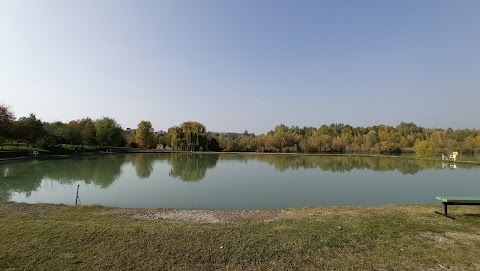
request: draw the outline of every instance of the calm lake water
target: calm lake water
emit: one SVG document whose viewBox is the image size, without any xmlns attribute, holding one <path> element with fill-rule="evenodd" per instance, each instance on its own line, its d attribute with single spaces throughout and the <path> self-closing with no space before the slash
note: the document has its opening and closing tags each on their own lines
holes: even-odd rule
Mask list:
<svg viewBox="0 0 480 271">
<path fill-rule="evenodd" d="M 337 205 L 374 205 L 420 203 L 435 203 L 435 196 L 480 196 L 480 166 L 467 164 L 443 164 L 438 162 L 399 158 L 331 156 L 236 154 L 117 154 L 81 158 L 12 162 L 0 163 L 0 197 L 18 202 L 75 204 L 76 186 L 80 184 L 79 195 L 82 205 L 97 204 L 122 207 L 186 208 L 203 209 L 258 209 Z"/>
</svg>

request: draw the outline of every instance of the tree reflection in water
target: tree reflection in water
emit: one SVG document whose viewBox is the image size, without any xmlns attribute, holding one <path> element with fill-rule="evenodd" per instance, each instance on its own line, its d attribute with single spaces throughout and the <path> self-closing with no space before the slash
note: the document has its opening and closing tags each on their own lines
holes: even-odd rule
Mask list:
<svg viewBox="0 0 480 271">
<path fill-rule="evenodd" d="M 141 179 L 148 178 L 150 177 L 154 169 L 154 161 L 167 161 L 171 168 L 169 174 L 169 176 L 179 179 L 186 182 L 194 182 L 199 181 L 205 178 L 207 170 L 215 167 L 219 158 L 219 154 L 206 154 L 184 153 L 169 153 L 165 154 L 136 154 L 127 156 L 126 161 L 131 162 L 135 169 L 137 177 Z"/>
<path fill-rule="evenodd" d="M 72 184 L 77 181 L 82 181 L 88 184 L 93 184 L 102 188 L 108 188 L 122 173 L 122 166 L 126 163 L 131 163 L 135 169 L 136 175 L 141 179 L 148 179 L 155 169 L 154 165 L 155 161 L 166 161 L 170 166 L 169 176 L 188 182 L 198 182 L 206 177 L 207 170 L 212 169 L 217 165 L 218 161 L 230 161 L 241 162 L 256 161 L 269 164 L 279 171 L 306 169 L 319 169 L 323 171 L 340 172 L 347 172 L 356 169 L 361 169 L 377 171 L 398 171 L 404 174 L 415 174 L 422 170 L 431 169 L 441 169 L 441 163 L 437 161 L 417 160 L 417 159 L 374 157 L 344 156 L 286 155 L 251 154 L 224 154 L 166 153 L 164 154 L 143 154 L 109 155 L 70 159 L 59 159 L 0 163 L 0 199 L 9 199 L 11 193 L 19 192 L 27 194 L 37 190 L 44 179 L 50 179 L 62 184 Z M 462 164 L 458 167 L 466 168 L 477 167 L 479 165 L 469 164 Z"/>
<path fill-rule="evenodd" d="M 383 157 L 370 157 L 348 156 L 322 156 L 288 155 L 261 155 L 256 158 L 259 161 L 266 162 L 274 166 L 277 170 L 282 171 L 289 169 L 321 169 L 322 171 L 341 172 L 348 172 L 355 169 L 366 169 L 376 171 L 398 171 L 404 174 L 415 174 L 422 170 L 439 168 L 439 163 L 435 161 L 408 159 L 400 157 L 391 157 L 387 158 Z"/>
<path fill-rule="evenodd" d="M 21 192 L 28 193 L 37 190 L 40 186 L 43 179 L 51 179 L 63 184 L 72 184 L 77 181 L 82 181 L 88 184 L 93 184 L 105 188 L 111 185 L 122 173 L 121 168 L 124 162 L 124 156 L 109 156 L 104 156 L 84 158 L 46 160 L 22 162 L 11 164 L 0 164 L 0 195 L 9 194 L 16 192 Z"/>
<path fill-rule="evenodd" d="M 137 177 L 141 179 L 145 179 L 150 177 L 153 171 L 153 165 L 155 161 L 156 160 L 160 160 L 157 155 L 151 154 L 141 154 L 139 155 L 127 156 L 128 158 L 126 159 L 130 160 L 134 167 L 136 172 Z"/>
<path fill-rule="evenodd" d="M 182 181 L 189 182 L 196 182 L 201 180 L 205 178 L 207 170 L 215 167 L 219 159 L 219 154 L 185 154 L 171 154 L 169 161 L 171 168 L 169 175 L 172 177 L 181 179 Z"/>
</svg>

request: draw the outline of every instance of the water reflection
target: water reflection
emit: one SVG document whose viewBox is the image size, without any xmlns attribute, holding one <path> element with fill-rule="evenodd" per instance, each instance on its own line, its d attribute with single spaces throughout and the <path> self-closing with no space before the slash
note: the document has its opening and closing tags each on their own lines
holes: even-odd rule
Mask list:
<svg viewBox="0 0 480 271">
<path fill-rule="evenodd" d="M 460 167 L 465 168 L 477 167 L 477 165 L 467 164 L 444 164 L 434 161 L 399 158 L 340 156 L 273 155 L 249 154 L 239 154 L 233 155 L 213 154 L 170 153 L 172 154 L 145 154 L 111 155 L 82 158 L 4 163 L 0 164 L 0 199 L 7 199 L 11 193 L 23 193 L 27 194 L 37 190 L 41 186 L 42 180 L 53 180 L 61 184 L 72 184 L 77 181 L 81 181 L 87 184 L 93 184 L 102 188 L 106 188 L 112 185 L 122 174 L 122 167 L 127 164 L 132 164 L 138 179 L 150 179 L 156 167 L 156 161 L 170 166 L 169 176 L 185 182 L 198 182 L 205 178 L 208 170 L 216 167 L 218 161 L 226 162 L 230 161 L 246 163 L 252 161 L 269 164 L 279 171 L 307 169 L 319 169 L 323 171 L 338 172 L 347 172 L 357 169 L 361 169 L 377 171 L 397 171 L 403 174 L 415 174 L 422 170 Z"/>
<path fill-rule="evenodd" d="M 171 165 L 171 169 L 169 174 L 171 177 L 178 178 L 186 182 L 196 182 L 201 180 L 205 178 L 207 170 L 215 167 L 219 159 L 219 154 L 185 154 L 169 154 L 169 164 Z"/>
<path fill-rule="evenodd" d="M 141 179 L 145 179 L 150 177 L 154 169 L 154 165 L 155 161 L 166 162 L 170 165 L 170 169 L 169 176 L 179 179 L 186 182 L 196 182 L 205 178 L 207 170 L 215 167 L 219 159 L 219 154 L 204 154 L 182 153 L 168 153 L 166 154 L 139 154 L 126 156 L 126 162 L 131 162 L 135 169 L 136 175 Z"/>
<path fill-rule="evenodd" d="M 69 159 L 23 162 L 12 164 L 0 164 L 0 190 L 8 189 L 13 192 L 25 192 L 34 190 L 39 187 L 42 179 L 51 179 L 63 184 L 70 184 L 80 180 L 88 184 L 94 184 L 103 188 L 110 186 L 122 173 L 121 168 L 124 162 L 124 156 L 103 156 L 93 158 L 83 159 L 79 158 L 75 159 Z"/>
<path fill-rule="evenodd" d="M 347 156 L 312 156 L 290 155 L 275 156 L 271 155 L 259 156 L 256 159 L 260 161 L 266 162 L 274 166 L 277 170 L 282 171 L 293 169 L 321 169 L 322 171 L 339 172 L 348 172 L 357 169 L 366 169 L 376 171 L 398 171 L 404 174 L 415 174 L 422 170 L 439 168 L 439 163 L 435 161 L 408 159 L 397 157 L 386 158 L 382 157 L 369 157 Z"/>
<path fill-rule="evenodd" d="M 149 178 L 151 174 L 153 171 L 153 165 L 155 161 L 156 160 L 157 160 L 156 156 L 150 155 L 146 154 L 148 155 L 138 155 L 128 156 L 127 160 L 131 160 L 131 162 L 135 168 L 136 174 L 140 179 L 144 179 Z"/>
<path fill-rule="evenodd" d="M 457 168 L 456 163 L 443 163 L 442 161 L 442 169 L 445 168 L 455 169 Z"/>
</svg>

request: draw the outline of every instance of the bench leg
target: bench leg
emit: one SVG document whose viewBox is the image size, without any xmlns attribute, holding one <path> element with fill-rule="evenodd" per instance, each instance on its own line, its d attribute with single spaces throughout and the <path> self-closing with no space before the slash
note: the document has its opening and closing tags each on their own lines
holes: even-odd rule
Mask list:
<svg viewBox="0 0 480 271">
<path fill-rule="evenodd" d="M 435 213 L 439 214 L 451 219 L 455 220 L 455 218 L 450 216 L 448 216 L 448 204 L 444 202 L 443 201 L 444 209 L 444 213 L 442 213 L 435 211 Z"/>
</svg>

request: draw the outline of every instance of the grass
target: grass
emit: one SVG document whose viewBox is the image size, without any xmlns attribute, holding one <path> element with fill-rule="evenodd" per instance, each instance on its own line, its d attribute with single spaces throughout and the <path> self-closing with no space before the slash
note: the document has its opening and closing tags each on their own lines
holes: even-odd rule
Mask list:
<svg viewBox="0 0 480 271">
<path fill-rule="evenodd" d="M 480 209 L 473 206 L 458 206 L 451 208 L 450 213 L 458 218 L 454 221 L 437 215 L 433 211 L 441 209 L 441 205 L 420 205 L 365 207 L 324 207 L 293 209 L 284 211 L 272 221 L 210 223 L 167 219 L 144 219 L 135 215 L 140 209 L 118 209 L 95 206 L 78 207 L 36 204 L 1 203 L 0 208 L 0 270 L 476 270 L 480 269 Z"/>
</svg>

